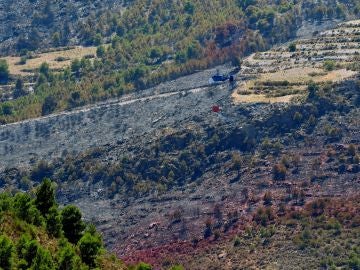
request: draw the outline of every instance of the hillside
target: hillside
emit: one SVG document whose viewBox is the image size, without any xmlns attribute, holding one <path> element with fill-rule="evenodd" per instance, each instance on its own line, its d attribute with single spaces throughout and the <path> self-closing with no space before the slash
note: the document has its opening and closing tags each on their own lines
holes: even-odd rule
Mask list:
<svg viewBox="0 0 360 270">
<path fill-rule="evenodd" d="M 87 33 L 86 39 L 85 36 L 86 31 L 80 31 L 83 24 L 107 13 L 112 12 L 121 12 L 130 1 L 117 1 L 111 0 L 101 1 L 97 0 L 93 1 L 77 1 L 71 0 L 69 1 L 27 0 L 12 1 L 0 0 L 0 55 L 2 56 L 26 50 L 31 51 L 52 47 L 83 44 L 91 45 L 93 44 L 97 45 L 101 41 L 97 40 L 96 33 Z"/>
<path fill-rule="evenodd" d="M 171 265 L 181 263 L 188 269 L 259 269 L 302 269 L 336 268 L 351 269 L 358 267 L 359 173 L 359 126 L 359 77 L 356 57 L 358 48 L 358 22 L 351 22 L 307 39 L 300 39 L 244 59 L 241 70 L 237 75 L 237 85 L 231 84 L 208 85 L 208 80 L 217 69 L 203 71 L 168 82 L 139 93 L 135 93 L 94 106 L 86 106 L 76 110 L 1 126 L 2 157 L 0 180 L 3 189 L 30 189 L 45 177 L 51 177 L 58 185 L 57 198 L 61 204 L 75 204 L 82 209 L 86 220 L 93 222 L 102 233 L 107 247 L 113 250 L 127 263 L 147 262 L 159 269 L 168 269 Z M 221 73 L 229 73 L 231 66 L 217 67 Z M 220 112 L 213 112 L 214 105 L 220 106 Z M 317 49 L 313 52 L 306 47 L 316 45 Z M 284 101 L 278 97 L 291 97 Z M 327 48 L 322 43 L 328 39 Z"/>
<path fill-rule="evenodd" d="M 14 74 L 2 79 L 6 85 L 4 99 L 9 101 L 0 103 L 0 122 L 7 123 L 37 117 L 124 95 L 129 92 L 138 91 L 154 86 L 160 83 L 231 61 L 235 66 L 239 64 L 241 58 L 253 52 L 266 49 L 277 43 L 286 41 L 296 36 L 297 30 L 301 28 L 306 21 L 320 22 L 334 19 L 341 20 L 354 17 L 358 14 L 358 2 L 354 0 L 340 1 L 323 1 L 315 6 L 311 1 L 282 2 L 266 0 L 248 1 L 239 5 L 238 1 L 212 2 L 206 5 L 201 1 L 173 2 L 164 1 L 152 2 L 137 0 L 128 5 L 125 11 L 109 11 L 102 15 L 97 13 L 96 20 L 89 19 L 82 23 L 78 33 L 85 37 L 96 35 L 100 40 L 95 59 L 87 56 L 73 60 L 70 67 L 52 70 L 46 63 L 39 67 L 35 75 L 23 78 Z M 21 65 L 25 65 L 27 61 L 31 62 L 33 58 L 41 58 L 37 52 L 28 51 L 22 53 Z M 17 89 L 15 83 L 19 78 L 32 86 L 31 94 L 27 95 L 27 89 Z M 104 41 L 108 45 L 101 45 Z"/>
<path fill-rule="evenodd" d="M 320 269 L 359 270 L 360 263 L 360 0 L 233 0 L 215 1 L 189 0 L 75 1 L 21 0 L 17 2 L 0 1 L 0 269 L 96 269 L 149 270 Z"/>
<path fill-rule="evenodd" d="M 54 195 L 55 195 L 54 188 L 50 180 L 45 179 L 40 186 L 36 189 L 35 194 L 19 193 L 13 195 L 5 193 L 0 193 L 0 268 L 5 270 L 20 269 L 84 269 L 109 269 L 124 270 L 128 268 L 113 255 L 108 254 L 104 249 L 101 237 L 93 225 L 83 223 L 80 209 L 69 205 L 61 209 L 57 205 Z M 151 267 L 145 268 L 145 264 L 140 264 L 130 269 L 149 269 Z"/>
</svg>

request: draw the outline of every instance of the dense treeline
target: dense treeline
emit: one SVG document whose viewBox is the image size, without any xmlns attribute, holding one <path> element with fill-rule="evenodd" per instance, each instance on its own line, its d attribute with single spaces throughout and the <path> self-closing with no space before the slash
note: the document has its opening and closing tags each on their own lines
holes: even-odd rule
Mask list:
<svg viewBox="0 0 360 270">
<path fill-rule="evenodd" d="M 98 40 L 97 58 L 93 59 L 86 58 L 75 60 L 69 68 L 59 73 L 52 73 L 45 64 L 39 69 L 34 95 L 21 97 L 0 105 L 0 122 L 6 123 L 47 114 L 122 95 L 130 91 L 143 89 L 167 80 L 228 61 L 238 64 L 239 58 L 254 51 L 265 49 L 276 42 L 281 42 L 293 37 L 302 20 L 307 19 L 319 20 L 333 18 L 343 18 L 351 14 L 357 14 L 359 9 L 357 1 L 335 1 L 323 1 L 315 7 L 311 1 L 272 1 L 265 0 L 239 1 L 232 0 L 203 2 L 199 0 L 193 1 L 152 1 L 138 0 L 121 14 L 109 12 L 95 19 L 84 21 L 79 32 L 85 43 L 88 38 L 96 36 Z M 111 37 L 111 43 L 104 45 L 100 44 Z"/>
<path fill-rule="evenodd" d="M 59 269 L 75 270 L 84 269 L 128 269 L 123 263 L 114 256 L 108 255 L 104 248 L 101 236 L 96 230 L 93 225 L 84 223 L 81 212 L 77 207 L 70 205 L 60 208 L 56 202 L 54 184 L 48 179 L 44 179 L 41 185 L 36 189 L 35 194 L 23 193 L 17 193 L 13 195 L 5 193 L 0 193 L 0 268 L 5 270 L 16 269 L 48 269 L 46 270 Z M 129 269 L 152 269 L 149 265 L 143 263 Z"/>
</svg>

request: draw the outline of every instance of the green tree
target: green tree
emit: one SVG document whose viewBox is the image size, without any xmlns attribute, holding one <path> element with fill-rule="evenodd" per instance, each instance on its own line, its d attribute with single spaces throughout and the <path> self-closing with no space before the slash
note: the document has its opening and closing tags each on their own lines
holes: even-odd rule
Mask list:
<svg viewBox="0 0 360 270">
<path fill-rule="evenodd" d="M 99 46 L 96 51 L 96 53 L 97 57 L 101 58 L 105 55 L 106 51 L 104 46 Z"/>
<path fill-rule="evenodd" d="M 49 213 L 49 209 L 55 206 L 56 206 L 55 195 L 55 188 L 54 188 L 50 179 L 46 178 L 45 178 L 38 189 L 37 188 L 36 195 L 35 204 L 42 214 L 44 216 Z"/>
<path fill-rule="evenodd" d="M 61 213 L 62 217 L 62 225 L 65 237 L 71 242 L 71 243 L 76 244 L 82 236 L 83 231 L 85 228 L 85 226 L 82 220 L 82 215 L 80 211 L 76 206 L 70 205 L 64 208 Z"/>
<path fill-rule="evenodd" d="M 9 79 L 9 67 L 7 61 L 3 59 L 0 59 L 0 83 L 7 83 L 8 79 Z"/>
<path fill-rule="evenodd" d="M 50 235 L 57 238 L 61 236 L 62 231 L 62 227 L 61 216 L 56 206 L 54 206 L 50 208 L 46 216 L 46 227 L 47 231 L 49 234 Z"/>
<path fill-rule="evenodd" d="M 75 76 L 78 77 L 80 76 L 81 64 L 80 60 L 78 59 L 74 59 L 71 63 L 71 70 L 74 74 L 75 72 Z"/>
<path fill-rule="evenodd" d="M 43 219 L 40 212 L 36 207 L 32 199 L 29 194 L 25 193 L 17 193 L 14 198 L 14 209 L 17 216 L 22 219 L 29 223 L 37 225 L 41 225 L 43 221 Z"/>
<path fill-rule="evenodd" d="M 76 253 L 74 249 L 70 244 L 67 243 L 60 249 L 59 254 L 59 270 L 77 270 L 81 268 L 81 260 L 79 256 Z"/>
<path fill-rule="evenodd" d="M 22 234 L 17 244 L 16 249 L 17 249 L 17 253 L 21 262 L 21 267 L 18 268 L 23 269 L 29 269 L 29 268 L 32 264 L 35 257 L 37 253 L 39 246 L 38 242 L 35 240 L 31 240 L 31 237 L 27 234 Z"/>
<path fill-rule="evenodd" d="M 13 256 L 14 246 L 11 240 L 5 236 L 0 235 L 0 269 L 8 270 L 12 269 L 12 268 L 13 260 L 12 262 Z"/>
<path fill-rule="evenodd" d="M 32 263 L 31 270 L 55 270 L 55 266 L 53 260 L 49 251 L 45 249 L 40 246 L 38 246 L 37 250 L 36 255 Z"/>
<path fill-rule="evenodd" d="M 101 238 L 97 235 L 95 235 L 95 236 L 88 232 L 86 232 L 79 241 L 78 244 L 79 249 L 81 258 L 84 263 L 91 267 L 95 267 L 96 265 L 96 258 L 100 251 L 103 245 L 102 244 Z"/>
</svg>

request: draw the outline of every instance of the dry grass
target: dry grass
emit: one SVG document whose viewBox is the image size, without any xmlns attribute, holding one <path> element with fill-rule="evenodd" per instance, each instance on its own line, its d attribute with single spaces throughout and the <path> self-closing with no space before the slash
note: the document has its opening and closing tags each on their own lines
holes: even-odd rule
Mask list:
<svg viewBox="0 0 360 270">
<path fill-rule="evenodd" d="M 87 55 L 96 55 L 96 47 L 75 47 L 75 48 L 68 50 L 57 51 L 45 53 L 38 54 L 32 59 L 28 59 L 24 65 L 19 64 L 21 57 L 9 57 L 1 58 L 7 60 L 9 65 L 10 73 L 13 75 L 19 75 L 24 76 L 32 74 L 31 70 L 35 70 L 35 69 L 39 68 L 42 63 L 47 62 L 51 69 L 60 70 L 70 65 L 71 61 L 77 58 L 80 59 Z M 67 59 L 64 61 L 57 61 L 56 59 L 60 57 Z"/>
<path fill-rule="evenodd" d="M 289 102 L 301 92 L 306 93 L 307 86 L 311 80 L 318 83 L 343 81 L 357 74 L 356 72 L 342 68 L 351 62 L 358 49 L 359 42 L 344 43 L 343 39 L 348 37 L 347 28 L 353 31 L 353 26 L 360 28 L 360 20 L 352 21 L 342 25 L 345 30 L 339 32 L 334 36 L 333 30 L 323 32 L 320 36 L 307 40 L 300 40 L 296 41 L 297 49 L 296 53 L 290 53 L 286 45 L 266 52 L 253 54 L 244 60 L 244 67 L 242 71 L 244 75 L 248 74 L 255 75 L 257 78 L 241 83 L 235 90 L 232 96 L 235 103 L 264 103 Z M 324 61 L 333 59 L 339 59 L 335 61 L 337 69 L 330 71 L 325 71 L 323 68 Z M 331 37 L 331 43 L 326 40 Z M 329 50 L 329 47 L 337 48 Z"/>
<path fill-rule="evenodd" d="M 288 103 L 294 98 L 300 96 L 298 95 L 289 95 L 278 97 L 267 97 L 266 95 L 262 94 L 258 94 L 242 95 L 236 92 L 235 91 L 232 95 L 233 100 L 235 104 L 246 103 Z"/>
</svg>

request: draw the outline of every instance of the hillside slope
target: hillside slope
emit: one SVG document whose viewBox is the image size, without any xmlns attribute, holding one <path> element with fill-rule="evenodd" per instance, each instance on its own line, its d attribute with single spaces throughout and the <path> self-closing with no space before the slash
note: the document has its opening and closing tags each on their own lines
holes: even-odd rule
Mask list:
<svg viewBox="0 0 360 270">
<path fill-rule="evenodd" d="M 324 54 L 322 59 L 314 62 L 318 69 L 327 67 L 332 57 L 344 59 L 333 66 L 334 70 L 343 70 L 346 63 L 356 71 L 352 76 L 333 81 L 319 80 L 315 83 L 307 80 L 298 85 L 303 87 L 298 98 L 289 102 L 246 101 L 241 83 L 237 89 L 234 85 L 224 84 L 200 87 L 216 70 L 202 72 L 166 83 L 148 91 L 93 108 L 87 107 L 75 111 L 3 126 L 1 136 L 5 165 L 0 175 L 2 189 L 29 189 L 44 177 L 51 177 L 59 186 L 57 197 L 62 204 L 74 203 L 81 208 L 87 220 L 94 222 L 103 234 L 107 247 L 112 249 L 127 262 L 147 261 L 161 269 L 168 269 L 169 265 L 181 262 L 188 269 L 230 269 L 244 264 L 244 269 L 274 267 L 277 261 L 285 269 L 298 269 L 293 260 L 309 269 L 333 266 L 347 267 L 358 260 L 357 237 L 359 205 L 358 200 L 360 167 L 359 163 L 360 143 L 359 78 L 354 53 L 344 54 L 349 48 L 325 50 L 321 44 L 317 54 Z M 252 82 L 261 89 L 251 89 L 258 95 L 283 93 L 284 88 L 261 84 L 263 76 L 278 75 L 270 70 L 268 74 L 264 68 L 253 67 L 252 77 L 247 76 L 249 69 L 245 68 L 237 75 L 241 82 Z M 329 31 L 309 40 L 295 41 L 294 60 L 303 58 L 305 44 L 332 37 L 334 32 Z M 287 54 L 288 44 L 257 55 L 265 63 L 273 61 L 273 55 Z M 334 232 L 337 251 L 319 248 Z M 244 246 L 243 253 L 232 247 L 235 235 Z M 335 215 L 331 208 L 336 202 L 336 209 L 344 209 L 344 216 Z M 309 233 L 305 229 L 314 230 L 310 235 L 316 235 L 318 242 L 308 241 Z M 326 76 L 325 70 L 318 71 L 312 78 Z M 251 56 L 247 61 L 254 66 L 258 60 Z M 234 91 L 242 93 L 240 100 L 234 98 Z M 353 41 L 345 46 L 358 46 L 358 41 Z M 213 105 L 219 106 L 220 112 L 214 112 Z M 308 63 L 295 67 L 307 69 Z M 279 67 L 287 68 L 279 58 Z M 261 256 L 257 256 L 256 250 L 264 252 Z M 309 208 L 315 207 L 314 217 Z M 354 23 L 354 37 L 358 27 Z M 273 259 L 274 249 L 279 255 Z M 246 232 L 245 227 L 250 227 L 251 233 Z M 345 203 L 339 204 L 334 197 Z M 304 239 L 300 237 L 305 230 Z"/>
<path fill-rule="evenodd" d="M 358 0 L 336 1 L 323 1 L 315 5 L 310 1 L 282 2 L 266 0 L 260 0 L 241 3 L 233 0 L 224 2 L 214 1 L 206 5 L 201 1 L 159 1 L 153 2 L 138 0 L 133 2 L 124 12 L 110 12 L 85 21 L 77 32 L 85 40 L 94 36 L 101 41 L 111 41 L 111 44 L 99 46 L 96 58 L 86 56 L 72 61 L 71 67 L 60 70 L 52 70 L 45 64 L 41 66 L 36 74 L 30 78 L 21 78 L 33 84 L 34 94 L 12 95 L 17 99 L 0 103 L 0 122 L 7 123 L 40 116 L 123 95 L 133 91 L 139 91 L 169 80 L 230 61 L 237 66 L 241 58 L 253 52 L 266 49 L 275 44 L 295 37 L 298 29 L 308 20 L 319 22 L 336 19 L 341 20 L 358 16 Z M 16 76 L 10 76 L 7 81 L 14 93 Z M 38 56 L 25 51 L 23 62 Z"/>
<path fill-rule="evenodd" d="M 34 50 L 42 48 L 79 44 L 83 42 L 80 35 L 80 28 L 82 23 L 89 19 L 99 17 L 106 12 L 118 12 L 123 9 L 124 2 L 130 1 L 116 1 L 112 0 L 100 1 L 60 1 L 34 0 L 30 1 L 26 0 L 12 1 L 0 0 L 0 55 L 2 56 L 24 50 Z M 87 41 L 90 45 L 96 43 L 96 38 L 94 33 L 93 36 L 89 36 Z"/>
<path fill-rule="evenodd" d="M 36 191 L 36 196 L 32 196 L 26 193 L 18 193 L 13 196 L 6 193 L 0 193 L 0 217 L 1 221 L 0 228 L 0 268 L 9 270 L 16 269 L 84 269 L 106 269 L 123 270 L 128 269 L 124 264 L 112 256 L 105 252 L 100 235 L 93 226 L 85 224 L 81 219 L 81 213 L 75 206 L 67 206 L 63 209 L 59 209 L 54 197 L 54 189 L 50 181 L 46 178 Z"/>
</svg>

